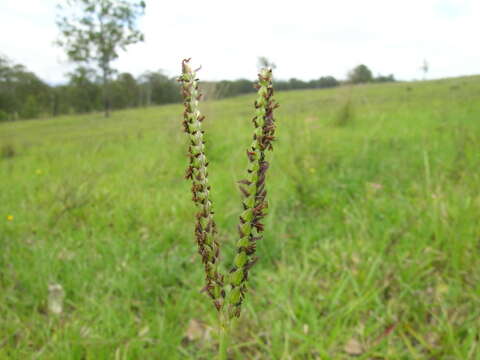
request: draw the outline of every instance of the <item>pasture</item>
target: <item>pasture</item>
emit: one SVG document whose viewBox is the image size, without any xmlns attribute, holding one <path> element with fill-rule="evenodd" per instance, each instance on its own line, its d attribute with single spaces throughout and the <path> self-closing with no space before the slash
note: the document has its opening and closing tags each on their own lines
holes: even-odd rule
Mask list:
<svg viewBox="0 0 480 360">
<path fill-rule="evenodd" d="M 259 262 L 251 269 L 249 294 L 232 340 L 231 359 L 479 359 L 480 345 L 480 76 L 421 82 L 381 84 L 330 89 L 278 92 L 277 137 L 267 181 L 270 207 L 264 238 L 258 245 Z M 212 359 L 217 348 L 216 312 L 202 290 L 203 273 L 193 236 L 194 213 L 189 184 L 183 177 L 187 165 L 186 139 L 181 126 L 181 104 L 114 112 L 107 120 L 97 113 L 0 124 L 0 359 Z M 247 164 L 245 150 L 251 139 L 254 94 L 202 104 L 213 203 L 224 265 L 233 257 L 240 203 L 236 181 L 242 178 Z M 61 284 L 65 292 L 64 307 L 60 315 L 48 314 L 48 284 Z"/>
</svg>

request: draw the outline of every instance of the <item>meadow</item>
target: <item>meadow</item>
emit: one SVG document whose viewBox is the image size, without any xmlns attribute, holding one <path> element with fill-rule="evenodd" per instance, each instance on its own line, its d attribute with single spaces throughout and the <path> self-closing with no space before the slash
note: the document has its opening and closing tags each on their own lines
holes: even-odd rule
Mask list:
<svg viewBox="0 0 480 360">
<path fill-rule="evenodd" d="M 317 90 L 278 92 L 277 137 L 267 181 L 270 207 L 264 238 L 256 250 L 259 260 L 250 272 L 250 289 L 236 330 L 232 335 L 231 359 L 480 359 L 480 76 L 420 82 L 380 84 Z M 189 182 L 183 179 L 187 161 L 181 104 L 114 112 L 108 120 L 96 114 L 0 124 L 0 359 L 213 359 L 217 349 L 216 312 L 206 295 L 200 292 L 205 280 L 193 236 L 194 214 Z M 236 182 L 242 178 L 247 164 L 245 150 L 251 139 L 254 94 L 223 100 L 202 102 L 210 178 L 224 265 L 232 260 L 241 201 Z M 66 294 L 62 315 L 48 314 L 48 284 L 61 284 Z"/>
</svg>

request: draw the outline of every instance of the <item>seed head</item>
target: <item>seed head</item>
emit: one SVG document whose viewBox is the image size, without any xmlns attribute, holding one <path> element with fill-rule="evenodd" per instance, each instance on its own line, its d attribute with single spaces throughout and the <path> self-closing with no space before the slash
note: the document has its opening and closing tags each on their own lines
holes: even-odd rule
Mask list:
<svg viewBox="0 0 480 360">
<path fill-rule="evenodd" d="M 239 218 L 238 232 L 240 238 L 237 243 L 237 254 L 234 259 L 234 264 L 230 272 L 228 279 L 229 290 L 226 299 L 228 306 L 228 314 L 230 318 L 240 316 L 241 308 L 247 289 L 246 284 L 250 268 L 254 265 L 257 260 L 255 256 L 256 242 L 261 239 L 264 226 L 261 221 L 267 213 L 268 205 L 266 198 L 267 193 L 265 186 L 266 174 L 270 164 L 266 161 L 266 150 L 273 150 L 272 144 L 274 140 L 275 126 L 273 110 L 279 106 L 273 99 L 272 69 L 262 69 L 259 75 L 257 84 L 258 96 L 254 103 L 256 115 L 252 120 L 254 127 L 252 144 L 247 150 L 248 165 L 247 170 L 247 177 L 239 182 L 241 194 L 243 198 L 242 203 L 243 210 Z"/>
<path fill-rule="evenodd" d="M 196 77 L 196 71 L 192 70 L 189 64 L 190 58 L 182 61 L 182 74 L 178 80 L 182 85 L 182 93 L 184 101 L 184 117 L 183 126 L 190 143 L 188 150 L 189 164 L 184 178 L 192 180 L 192 199 L 197 208 L 196 223 L 194 232 L 198 248 L 204 267 L 206 279 L 206 285 L 204 289 L 212 299 L 215 307 L 220 311 L 223 305 L 224 296 L 223 285 L 223 276 L 218 270 L 219 250 L 219 243 L 215 240 L 216 226 L 213 217 L 212 203 L 210 197 L 210 186 L 208 180 L 208 162 L 205 153 L 205 143 L 203 138 L 202 123 L 205 117 L 200 113 L 199 106 L 200 93 L 198 89 L 198 81 Z"/>
</svg>

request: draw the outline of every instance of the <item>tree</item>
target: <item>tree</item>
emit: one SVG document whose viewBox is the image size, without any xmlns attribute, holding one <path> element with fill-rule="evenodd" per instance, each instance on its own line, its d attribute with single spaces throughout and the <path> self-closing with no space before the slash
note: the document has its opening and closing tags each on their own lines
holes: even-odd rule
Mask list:
<svg viewBox="0 0 480 360">
<path fill-rule="evenodd" d="M 381 83 L 386 82 L 394 82 L 396 81 L 393 74 L 391 74 L 387 76 L 381 75 L 380 74 L 372 81 Z"/>
<path fill-rule="evenodd" d="M 332 76 L 323 76 L 325 77 L 321 77 L 317 80 L 312 80 L 309 82 L 310 88 L 327 88 L 339 86 L 339 81 Z"/>
<path fill-rule="evenodd" d="M 62 14 L 58 17 L 57 24 L 61 34 L 56 44 L 64 48 L 70 60 L 87 66 L 93 66 L 101 72 L 103 89 L 103 97 L 105 116 L 109 116 L 110 103 L 109 82 L 114 70 L 111 65 L 112 61 L 119 57 L 119 50 L 126 50 L 127 46 L 144 40 L 143 34 L 137 27 L 137 18 L 145 13 L 145 1 L 109 0 L 65 0 L 65 6 L 58 6 Z"/>
<path fill-rule="evenodd" d="M 423 73 L 424 74 L 423 78 L 425 81 L 428 72 L 429 70 L 429 64 L 425 58 L 422 65 L 420 68 L 420 69 Z"/>
<path fill-rule="evenodd" d="M 70 109 L 77 113 L 82 113 L 101 110 L 101 88 L 99 84 L 96 80 L 96 75 L 94 70 L 80 66 L 72 72 L 68 73 L 69 81 L 67 90 L 69 95 L 68 102 Z"/>
<path fill-rule="evenodd" d="M 133 76 L 129 73 L 123 73 L 118 75 L 116 79 L 112 83 L 112 102 L 113 108 L 118 109 L 134 107 L 138 106 L 139 100 L 139 90 L 137 82 Z"/>
<path fill-rule="evenodd" d="M 307 88 L 307 84 L 301 80 L 300 80 L 296 78 L 292 78 L 290 79 L 289 80 L 289 88 L 293 90 L 298 89 L 303 89 Z"/>
<path fill-rule="evenodd" d="M 361 64 L 356 67 L 348 73 L 348 77 L 349 81 L 355 84 L 371 82 L 373 80 L 373 76 L 371 70 L 365 65 Z"/>
<path fill-rule="evenodd" d="M 0 56 L 0 110 L 11 119 L 16 118 L 18 114 L 23 118 L 29 118 L 38 116 L 40 114 L 48 111 L 50 99 L 50 94 L 51 90 L 49 86 L 22 65 L 14 63 L 4 56 Z"/>
<path fill-rule="evenodd" d="M 30 119 L 38 117 L 40 113 L 40 106 L 37 99 L 34 95 L 29 95 L 26 99 L 25 103 L 20 113 L 20 116 L 25 119 Z"/>
<path fill-rule="evenodd" d="M 163 74 L 161 70 L 157 71 L 158 72 L 149 71 L 141 75 L 138 80 L 139 90 L 140 104 L 146 106 L 153 104 L 159 105 L 162 104 L 178 102 L 180 101 L 180 89 L 178 83 L 175 78 L 170 78 Z"/>
</svg>

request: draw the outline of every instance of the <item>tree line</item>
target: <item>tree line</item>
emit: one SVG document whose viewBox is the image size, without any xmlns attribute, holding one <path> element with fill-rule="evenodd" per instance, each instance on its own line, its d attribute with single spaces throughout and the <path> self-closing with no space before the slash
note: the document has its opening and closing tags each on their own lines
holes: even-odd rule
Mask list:
<svg viewBox="0 0 480 360">
<path fill-rule="evenodd" d="M 94 70 L 84 67 L 80 67 L 67 74 L 68 82 L 60 85 L 50 85 L 43 81 L 35 74 L 22 65 L 13 63 L 4 57 L 0 57 L 0 121 L 27 119 L 41 117 L 102 111 L 105 107 L 103 94 L 104 86 L 102 79 Z M 108 108 L 114 110 L 129 108 L 176 103 L 181 101 L 179 85 L 175 78 L 169 77 L 160 71 L 148 71 L 137 77 L 129 73 L 119 73 L 108 82 Z M 202 90 L 206 98 L 213 99 L 220 99 L 255 92 L 254 82 L 246 79 L 205 82 L 201 83 Z M 304 81 L 293 78 L 289 80 L 279 80 L 274 83 L 277 90 L 290 90 L 316 88 L 325 88 L 339 86 L 340 82 L 330 75 L 316 80 Z"/>
<path fill-rule="evenodd" d="M 104 110 L 103 84 L 101 79 L 96 72 L 85 67 L 79 67 L 67 75 L 68 80 L 65 84 L 57 85 L 50 85 L 43 81 L 35 74 L 22 65 L 14 63 L 5 57 L 0 56 L 0 121 L 25 119 L 66 114 L 83 113 L 100 111 Z M 174 78 L 169 77 L 161 71 L 148 71 L 137 77 L 129 73 L 119 73 L 108 84 L 110 109 L 117 109 L 174 103 L 180 101 L 179 86 Z"/>
<path fill-rule="evenodd" d="M 59 85 L 50 85 L 43 81 L 35 74 L 22 65 L 15 63 L 0 55 L 0 121 L 15 120 L 71 114 L 98 112 L 104 110 L 104 84 L 101 76 L 95 71 L 86 67 L 79 67 L 67 74 L 67 83 Z M 181 101 L 179 85 L 175 78 L 166 76 L 162 71 L 148 71 L 137 77 L 129 73 L 119 73 L 108 82 L 108 108 L 115 110 L 129 108 L 176 103 Z M 345 83 L 360 83 L 394 81 L 393 75 L 373 77 L 372 72 L 364 65 L 359 65 L 348 74 L 347 80 L 341 81 L 332 76 L 324 76 L 314 80 L 306 81 L 294 78 L 287 80 L 275 80 L 275 89 L 282 91 L 305 89 L 318 89 L 335 87 Z M 207 99 L 220 99 L 255 92 L 254 82 L 246 79 L 216 81 L 201 83 L 202 90 Z"/>
</svg>

